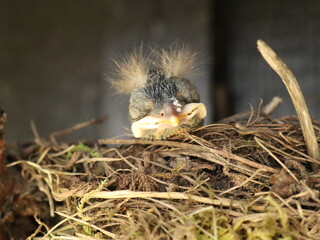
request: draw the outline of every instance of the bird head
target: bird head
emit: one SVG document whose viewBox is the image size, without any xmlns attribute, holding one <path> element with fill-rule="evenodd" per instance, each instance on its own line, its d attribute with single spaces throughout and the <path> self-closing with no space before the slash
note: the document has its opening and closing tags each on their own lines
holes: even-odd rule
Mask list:
<svg viewBox="0 0 320 240">
<path fill-rule="evenodd" d="M 182 127 L 191 129 L 201 125 L 206 114 L 206 108 L 200 101 L 199 95 L 194 85 L 187 78 L 174 77 L 166 78 L 160 69 L 152 69 L 150 72 L 148 82 L 145 86 L 135 89 L 131 94 L 129 108 L 129 118 L 132 123 L 132 131 L 135 137 L 140 138 L 145 138 L 147 132 L 152 138 L 165 138 L 168 132 L 168 130 L 173 133 L 173 130 Z"/>
<path fill-rule="evenodd" d="M 129 119 L 132 123 L 131 128 L 134 136 L 138 138 L 157 139 L 165 139 L 173 135 L 192 130 L 197 127 L 201 126 L 206 115 L 206 108 L 204 104 L 200 102 L 200 97 L 194 85 L 186 77 L 194 67 L 196 54 L 191 52 L 189 48 L 171 48 L 168 50 L 154 51 L 155 60 L 148 58 L 144 58 L 141 49 L 133 54 L 126 57 L 121 65 L 117 63 L 118 69 L 118 78 L 111 81 L 118 91 L 124 93 L 130 93 L 129 112 Z"/>
</svg>

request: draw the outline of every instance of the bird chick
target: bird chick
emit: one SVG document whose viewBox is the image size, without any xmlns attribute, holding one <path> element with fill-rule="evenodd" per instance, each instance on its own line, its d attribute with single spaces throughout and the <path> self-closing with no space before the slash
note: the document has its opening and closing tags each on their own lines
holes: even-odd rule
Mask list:
<svg viewBox="0 0 320 240">
<path fill-rule="evenodd" d="M 206 115 L 206 108 L 204 104 L 200 102 L 200 97 L 195 87 L 187 77 L 195 67 L 195 63 L 196 53 L 191 52 L 189 48 L 183 47 L 179 49 L 171 48 L 168 50 L 155 51 L 147 58 L 143 56 L 141 49 L 125 57 L 123 63 L 116 63 L 118 76 L 110 82 L 117 89 L 119 93 L 130 93 L 129 110 L 129 119 L 132 123 L 131 127 L 133 134 L 136 138 L 153 139 L 157 139 L 164 140 L 171 136 L 180 134 L 201 126 Z"/>
</svg>

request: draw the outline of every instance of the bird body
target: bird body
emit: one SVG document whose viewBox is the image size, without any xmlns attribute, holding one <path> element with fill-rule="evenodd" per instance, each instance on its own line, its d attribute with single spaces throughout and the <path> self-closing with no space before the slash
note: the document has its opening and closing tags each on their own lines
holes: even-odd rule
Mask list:
<svg viewBox="0 0 320 240">
<path fill-rule="evenodd" d="M 143 58 L 142 52 L 136 53 L 127 57 L 122 64 L 117 64 L 118 68 L 118 78 L 112 80 L 113 85 L 121 92 L 130 93 L 129 110 L 129 119 L 132 124 L 131 128 L 135 137 L 149 139 L 166 139 L 171 136 L 187 132 L 203 124 L 203 119 L 206 115 L 206 109 L 204 104 L 200 103 L 200 97 L 195 87 L 190 80 L 186 79 L 186 75 L 194 66 L 194 59 L 196 55 L 186 48 L 178 49 L 174 49 L 164 50 L 154 53 L 158 59 L 158 63 L 149 59 Z"/>
</svg>

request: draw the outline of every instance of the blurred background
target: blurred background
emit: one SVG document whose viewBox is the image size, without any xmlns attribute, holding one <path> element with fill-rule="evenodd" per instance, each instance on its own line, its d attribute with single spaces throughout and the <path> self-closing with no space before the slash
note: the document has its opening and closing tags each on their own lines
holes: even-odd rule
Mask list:
<svg viewBox="0 0 320 240">
<path fill-rule="evenodd" d="M 137 46 L 166 47 L 177 41 L 183 42 L 202 54 L 202 62 L 201 74 L 193 80 L 209 113 L 205 123 L 211 123 L 235 113 L 250 110 L 249 104 L 256 108 L 262 98 L 266 104 L 275 96 L 283 98 L 284 102 L 276 112 L 275 117 L 295 114 L 290 98 L 282 82 L 264 61 L 256 49 L 256 39 L 263 39 L 278 53 L 296 75 L 305 96 L 312 117 L 320 118 L 319 104 L 320 100 L 320 40 L 320 2 L 315 0 L 285 0 L 281 1 L 247 0 L 238 1 L 230 0 L 134 0 L 90 0 L 33 0 L 29 1 L 9 0 L 0 0 L 0 107 L 6 111 L 8 118 L 5 135 L 9 142 L 21 142 L 33 138 L 30 121 L 34 121 L 41 137 L 47 137 L 50 133 L 64 129 L 95 117 L 109 116 L 106 122 L 85 128 L 61 138 L 68 141 L 83 139 L 94 139 L 113 137 L 122 134 L 129 133 L 130 125 L 127 119 L 128 97 L 117 96 L 105 80 L 105 76 L 111 74 L 114 68 L 113 60 L 117 60 L 123 54 L 129 52 Z"/>
</svg>

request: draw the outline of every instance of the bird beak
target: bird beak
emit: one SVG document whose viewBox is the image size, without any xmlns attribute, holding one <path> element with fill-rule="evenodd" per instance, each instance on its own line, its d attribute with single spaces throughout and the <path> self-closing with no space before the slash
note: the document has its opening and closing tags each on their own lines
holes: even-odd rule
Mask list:
<svg viewBox="0 0 320 240">
<path fill-rule="evenodd" d="M 178 126 L 184 124 L 192 126 L 193 122 L 192 120 L 195 116 L 198 119 L 203 119 L 207 114 L 205 105 L 202 103 L 191 103 L 185 105 L 179 109 L 175 108 L 171 105 L 168 104 L 163 106 L 162 112 L 160 116 L 147 116 L 133 123 L 131 127 L 133 133 L 136 138 L 140 138 L 145 131 L 152 129 L 160 129 L 173 128 Z"/>
</svg>

